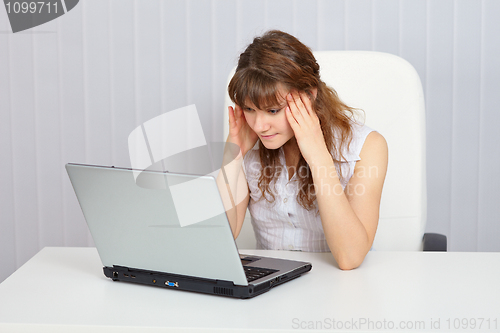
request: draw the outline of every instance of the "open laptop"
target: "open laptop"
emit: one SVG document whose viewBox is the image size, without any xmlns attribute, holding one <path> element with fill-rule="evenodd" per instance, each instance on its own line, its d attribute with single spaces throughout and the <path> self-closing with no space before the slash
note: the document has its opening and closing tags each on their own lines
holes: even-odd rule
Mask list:
<svg viewBox="0 0 500 333">
<path fill-rule="evenodd" d="M 124 168 L 74 164 L 67 164 L 66 168 L 104 267 L 104 274 L 115 281 L 124 281 L 169 288 L 242 298 L 250 298 L 263 293 L 276 286 L 299 276 L 312 268 L 311 263 L 249 255 L 240 255 L 236 247 L 215 178 L 209 175 L 205 176 L 157 171 L 140 171 Z"/>
</svg>

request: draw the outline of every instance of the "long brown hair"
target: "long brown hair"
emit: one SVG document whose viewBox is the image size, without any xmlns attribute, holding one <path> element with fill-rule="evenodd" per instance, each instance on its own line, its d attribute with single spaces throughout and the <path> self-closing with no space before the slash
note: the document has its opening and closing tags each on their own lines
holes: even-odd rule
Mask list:
<svg viewBox="0 0 500 333">
<path fill-rule="evenodd" d="M 312 97 L 312 89 L 317 88 L 317 97 L 312 99 L 312 105 L 318 116 L 327 148 L 331 153 L 340 178 L 342 178 L 340 164 L 344 159 L 343 152 L 347 151 L 352 138 L 352 122 L 354 109 L 347 106 L 339 98 L 335 90 L 327 86 L 320 78 L 320 69 L 310 49 L 293 36 L 282 31 L 272 30 L 260 37 L 256 37 L 240 56 L 235 73 L 228 86 L 228 90 L 231 100 L 239 106 L 243 106 L 250 102 L 260 109 L 278 105 L 280 96 L 278 88 L 279 84 L 288 91 L 292 90 L 303 91 Z M 264 199 L 272 203 L 275 197 L 269 185 L 278 177 L 282 169 L 279 158 L 279 149 L 272 150 L 267 148 L 259 141 L 259 151 L 261 166 L 267 172 L 261 172 L 258 185 Z M 296 175 L 299 180 L 299 192 L 297 196 L 298 202 L 306 209 L 310 210 L 315 207 L 314 202 L 316 198 L 314 190 L 312 175 L 304 158 L 300 153 L 297 170 L 302 170 L 306 168 L 308 172 L 304 175 Z"/>
</svg>

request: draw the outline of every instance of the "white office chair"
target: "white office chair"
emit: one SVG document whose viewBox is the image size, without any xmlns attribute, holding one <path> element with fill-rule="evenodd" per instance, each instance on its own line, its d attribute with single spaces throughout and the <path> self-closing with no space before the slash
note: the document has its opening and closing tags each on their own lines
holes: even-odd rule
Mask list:
<svg viewBox="0 0 500 333">
<path fill-rule="evenodd" d="M 425 120 L 425 108 L 422 85 L 414 67 L 405 60 L 397 56 L 385 53 L 365 51 L 321 51 L 314 54 L 320 66 L 320 73 L 322 80 L 335 89 L 342 100 L 349 106 L 361 109 L 365 112 L 365 123 L 379 132 L 386 138 L 389 149 L 389 164 L 381 201 L 379 224 L 373 246 L 374 250 L 410 251 L 421 250 L 446 251 L 446 237 L 442 235 L 424 233 L 426 222 L 426 207 Z M 248 211 L 244 225 L 236 242 L 239 248 L 255 248 L 256 242 Z M 224 122 L 224 138 L 228 138 L 228 117 L 226 112 Z M 226 92 L 226 109 L 231 102 Z"/>
</svg>

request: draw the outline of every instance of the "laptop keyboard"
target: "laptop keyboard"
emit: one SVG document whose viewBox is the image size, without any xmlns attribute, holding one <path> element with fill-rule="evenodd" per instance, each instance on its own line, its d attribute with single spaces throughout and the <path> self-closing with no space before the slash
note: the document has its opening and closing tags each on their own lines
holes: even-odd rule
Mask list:
<svg viewBox="0 0 500 333">
<path fill-rule="evenodd" d="M 258 279 L 276 272 L 276 270 L 253 267 L 245 266 L 244 265 L 244 269 L 248 283 Z"/>
</svg>

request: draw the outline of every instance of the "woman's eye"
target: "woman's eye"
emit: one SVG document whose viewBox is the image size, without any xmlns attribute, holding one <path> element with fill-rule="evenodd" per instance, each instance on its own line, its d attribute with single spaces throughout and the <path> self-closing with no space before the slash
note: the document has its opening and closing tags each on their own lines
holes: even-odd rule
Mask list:
<svg viewBox="0 0 500 333">
<path fill-rule="evenodd" d="M 278 113 L 280 110 L 278 109 L 272 109 L 268 111 L 269 113 L 274 114 Z"/>
<path fill-rule="evenodd" d="M 244 108 L 243 111 L 246 112 L 250 112 L 253 110 L 250 108 Z"/>
</svg>

